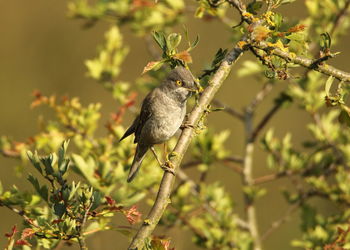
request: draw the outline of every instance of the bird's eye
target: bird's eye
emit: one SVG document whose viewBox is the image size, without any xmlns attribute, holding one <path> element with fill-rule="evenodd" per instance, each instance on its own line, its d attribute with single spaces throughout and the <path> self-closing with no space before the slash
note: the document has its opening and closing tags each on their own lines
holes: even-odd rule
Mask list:
<svg viewBox="0 0 350 250">
<path fill-rule="evenodd" d="M 180 80 L 177 80 L 176 83 L 178 86 L 182 86 L 183 84 L 184 83 Z"/>
</svg>

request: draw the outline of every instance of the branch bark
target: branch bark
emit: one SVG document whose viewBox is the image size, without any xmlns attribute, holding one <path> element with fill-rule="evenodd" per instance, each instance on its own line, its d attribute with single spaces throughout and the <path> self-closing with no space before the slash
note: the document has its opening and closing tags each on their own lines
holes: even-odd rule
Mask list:
<svg viewBox="0 0 350 250">
<path fill-rule="evenodd" d="M 171 173 L 165 172 L 163 176 L 155 202 L 147 217 L 130 244 L 128 249 L 142 249 L 146 238 L 149 237 L 155 228 L 170 201 L 169 199 L 174 181 L 176 177 Z M 196 125 L 204 113 L 217 92 L 230 72 L 233 65 L 241 55 L 244 50 L 237 46 L 226 55 L 219 68 L 211 78 L 209 82 L 209 86 L 204 90 L 197 104 L 189 115 L 187 123 L 189 124 Z M 192 138 L 193 132 L 193 128 L 190 125 L 183 130 L 175 148 L 171 154 L 170 162 L 176 172 L 188 148 Z"/>
</svg>

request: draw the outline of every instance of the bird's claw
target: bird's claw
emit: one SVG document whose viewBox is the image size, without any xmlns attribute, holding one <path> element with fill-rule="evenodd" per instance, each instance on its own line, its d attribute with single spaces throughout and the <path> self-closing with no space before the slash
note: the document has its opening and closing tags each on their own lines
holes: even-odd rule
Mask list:
<svg viewBox="0 0 350 250">
<path fill-rule="evenodd" d="M 168 172 L 174 175 L 175 177 L 175 172 L 173 164 L 168 160 L 160 167 L 166 172 Z"/>
<path fill-rule="evenodd" d="M 182 130 L 186 128 L 190 128 L 194 129 L 196 127 L 194 125 L 187 123 L 185 123 L 181 125 L 180 128 Z"/>
</svg>

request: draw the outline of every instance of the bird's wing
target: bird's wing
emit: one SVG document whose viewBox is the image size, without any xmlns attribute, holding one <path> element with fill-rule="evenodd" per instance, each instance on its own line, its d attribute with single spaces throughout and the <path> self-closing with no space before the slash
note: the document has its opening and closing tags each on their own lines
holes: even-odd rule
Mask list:
<svg viewBox="0 0 350 250">
<path fill-rule="evenodd" d="M 132 124 L 127 130 L 120 140 L 121 141 L 130 135 L 134 133 L 135 134 L 135 138 L 134 143 L 138 143 L 139 141 L 141 132 L 144 125 L 151 115 L 151 109 L 150 109 L 152 97 L 152 91 L 144 100 L 142 105 L 140 114 L 136 117 Z"/>
<path fill-rule="evenodd" d="M 121 141 L 130 135 L 134 133 L 135 133 L 137 126 L 138 122 L 139 124 L 139 119 L 140 115 L 138 115 L 135 119 L 132 124 L 127 130 L 124 134 L 119 141 Z"/>
<path fill-rule="evenodd" d="M 152 112 L 151 108 L 152 104 L 153 91 L 148 95 L 147 95 L 143 102 L 137 125 L 135 129 L 135 138 L 134 143 L 138 143 L 140 139 L 141 132 L 143 127 L 147 121 L 151 116 Z"/>
</svg>

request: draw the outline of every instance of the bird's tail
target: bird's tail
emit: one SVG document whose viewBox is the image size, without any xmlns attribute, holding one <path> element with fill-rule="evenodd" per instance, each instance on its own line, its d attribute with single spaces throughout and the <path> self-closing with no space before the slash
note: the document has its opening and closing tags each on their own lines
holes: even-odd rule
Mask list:
<svg viewBox="0 0 350 250">
<path fill-rule="evenodd" d="M 148 151 L 149 147 L 147 146 L 138 144 L 136 150 L 135 156 L 131 166 L 127 180 L 127 182 L 131 182 L 135 177 L 136 176 L 139 169 L 147 151 Z"/>
</svg>

